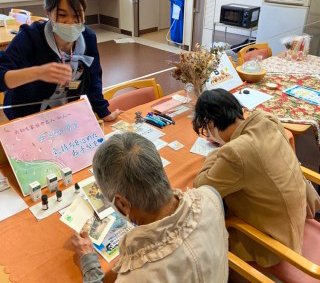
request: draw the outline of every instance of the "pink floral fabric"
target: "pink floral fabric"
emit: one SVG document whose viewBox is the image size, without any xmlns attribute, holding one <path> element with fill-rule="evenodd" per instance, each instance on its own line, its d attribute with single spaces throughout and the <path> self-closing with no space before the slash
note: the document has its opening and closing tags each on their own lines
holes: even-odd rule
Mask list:
<svg viewBox="0 0 320 283">
<path fill-rule="evenodd" d="M 268 58 L 263 61 L 262 66 L 264 68 L 267 70 L 267 73 L 294 75 L 320 75 L 320 57 L 309 55 L 306 59 L 302 61 L 290 61 L 282 57 L 278 56 L 273 56 Z"/>
<path fill-rule="evenodd" d="M 283 93 L 283 91 L 295 85 L 302 85 L 320 91 L 320 79 L 312 76 L 304 76 L 282 75 L 277 76 L 273 75 L 267 75 L 263 80 L 258 83 L 246 85 L 242 88 L 246 87 L 258 90 L 269 94 L 273 96 L 272 99 L 256 107 L 256 109 L 260 109 L 274 114 L 283 122 L 299 124 L 307 124 L 312 125 L 319 148 L 320 146 L 320 107 L 288 95 Z M 278 90 L 269 90 L 265 85 L 272 82 L 278 85 Z M 246 110 L 247 113 L 251 111 Z"/>
</svg>

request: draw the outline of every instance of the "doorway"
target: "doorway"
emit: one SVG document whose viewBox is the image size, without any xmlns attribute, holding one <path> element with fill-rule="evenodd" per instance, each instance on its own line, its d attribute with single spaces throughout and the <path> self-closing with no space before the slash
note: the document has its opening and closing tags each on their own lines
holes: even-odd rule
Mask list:
<svg viewBox="0 0 320 283">
<path fill-rule="evenodd" d="M 170 0 L 134 0 L 134 36 L 139 37 L 158 43 L 163 44 L 167 44 L 167 35 L 169 31 L 170 25 Z"/>
</svg>

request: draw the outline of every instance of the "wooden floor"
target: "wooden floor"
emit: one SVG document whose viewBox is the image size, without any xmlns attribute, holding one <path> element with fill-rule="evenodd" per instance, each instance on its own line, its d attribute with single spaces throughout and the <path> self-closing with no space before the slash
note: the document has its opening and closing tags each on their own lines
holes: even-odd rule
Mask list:
<svg viewBox="0 0 320 283">
<path fill-rule="evenodd" d="M 103 88 L 107 87 L 137 78 L 161 71 L 173 67 L 168 62 L 178 60 L 178 55 L 165 51 L 137 43 L 132 43 L 118 44 L 113 41 L 111 41 L 100 43 L 98 46 L 100 55 L 100 60 L 103 71 Z M 168 94 L 183 88 L 183 85 L 172 78 L 169 71 L 164 74 L 152 76 L 162 85 L 165 94 Z"/>
</svg>

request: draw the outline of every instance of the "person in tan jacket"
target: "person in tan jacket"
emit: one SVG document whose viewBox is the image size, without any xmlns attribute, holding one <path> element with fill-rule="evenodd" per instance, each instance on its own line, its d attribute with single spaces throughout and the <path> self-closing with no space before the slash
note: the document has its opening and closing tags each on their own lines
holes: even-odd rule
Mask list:
<svg viewBox="0 0 320 283">
<path fill-rule="evenodd" d="M 312 185 L 307 182 L 302 173 L 299 162 L 287 138 L 282 125 L 274 115 L 264 112 L 255 111 L 249 118 L 244 119 L 241 103 L 230 93 L 221 89 L 211 91 L 205 91 L 199 98 L 196 105 L 193 123 L 194 128 L 197 133 L 206 135 L 215 142 L 219 143 L 221 147 L 209 154 L 201 170 L 194 181 L 194 187 L 199 187 L 205 185 L 213 186 L 218 190 L 225 202 L 229 214 L 239 218 L 282 243 L 300 254 L 306 216 L 314 218 L 316 210 L 319 209 L 319 197 Z M 247 261 L 254 261 L 263 267 L 269 267 L 279 263 L 280 259 L 242 234 L 230 230 L 229 250 Z"/>
<path fill-rule="evenodd" d="M 120 257 L 113 269 L 115 273 L 104 276 L 97 255 L 94 251 L 92 243 L 87 234 L 73 235 L 73 243 L 79 256 L 85 283 L 93 282 L 100 283 L 105 279 L 109 282 L 115 280 L 116 283 L 126 282 L 181 283 L 228 283 L 228 234 L 225 227 L 223 205 L 221 197 L 215 189 L 206 186 L 183 193 L 179 190 L 172 190 L 164 170 L 160 156 L 153 143 L 140 135 L 133 133 L 126 133 L 119 135 L 114 135 L 99 147 L 94 157 L 93 164 L 94 174 L 99 187 L 118 213 L 137 225 L 123 237 L 119 245 Z"/>
</svg>

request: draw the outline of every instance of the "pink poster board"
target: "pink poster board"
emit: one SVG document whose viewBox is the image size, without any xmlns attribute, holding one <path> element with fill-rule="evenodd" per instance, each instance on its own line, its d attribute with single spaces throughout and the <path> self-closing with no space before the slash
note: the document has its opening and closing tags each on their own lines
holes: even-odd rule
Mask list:
<svg viewBox="0 0 320 283">
<path fill-rule="evenodd" d="M 104 135 L 91 108 L 90 103 L 86 100 L 79 100 L 79 101 L 65 105 L 61 107 L 16 120 L 0 126 L 0 139 L 5 152 L 24 196 L 29 195 L 29 184 L 34 181 L 38 181 L 42 187 L 46 187 L 46 176 L 51 173 L 55 174 L 61 179 L 61 169 L 65 167 L 70 167 L 74 173 L 91 165 L 93 156 L 97 148 L 104 140 Z"/>
</svg>

